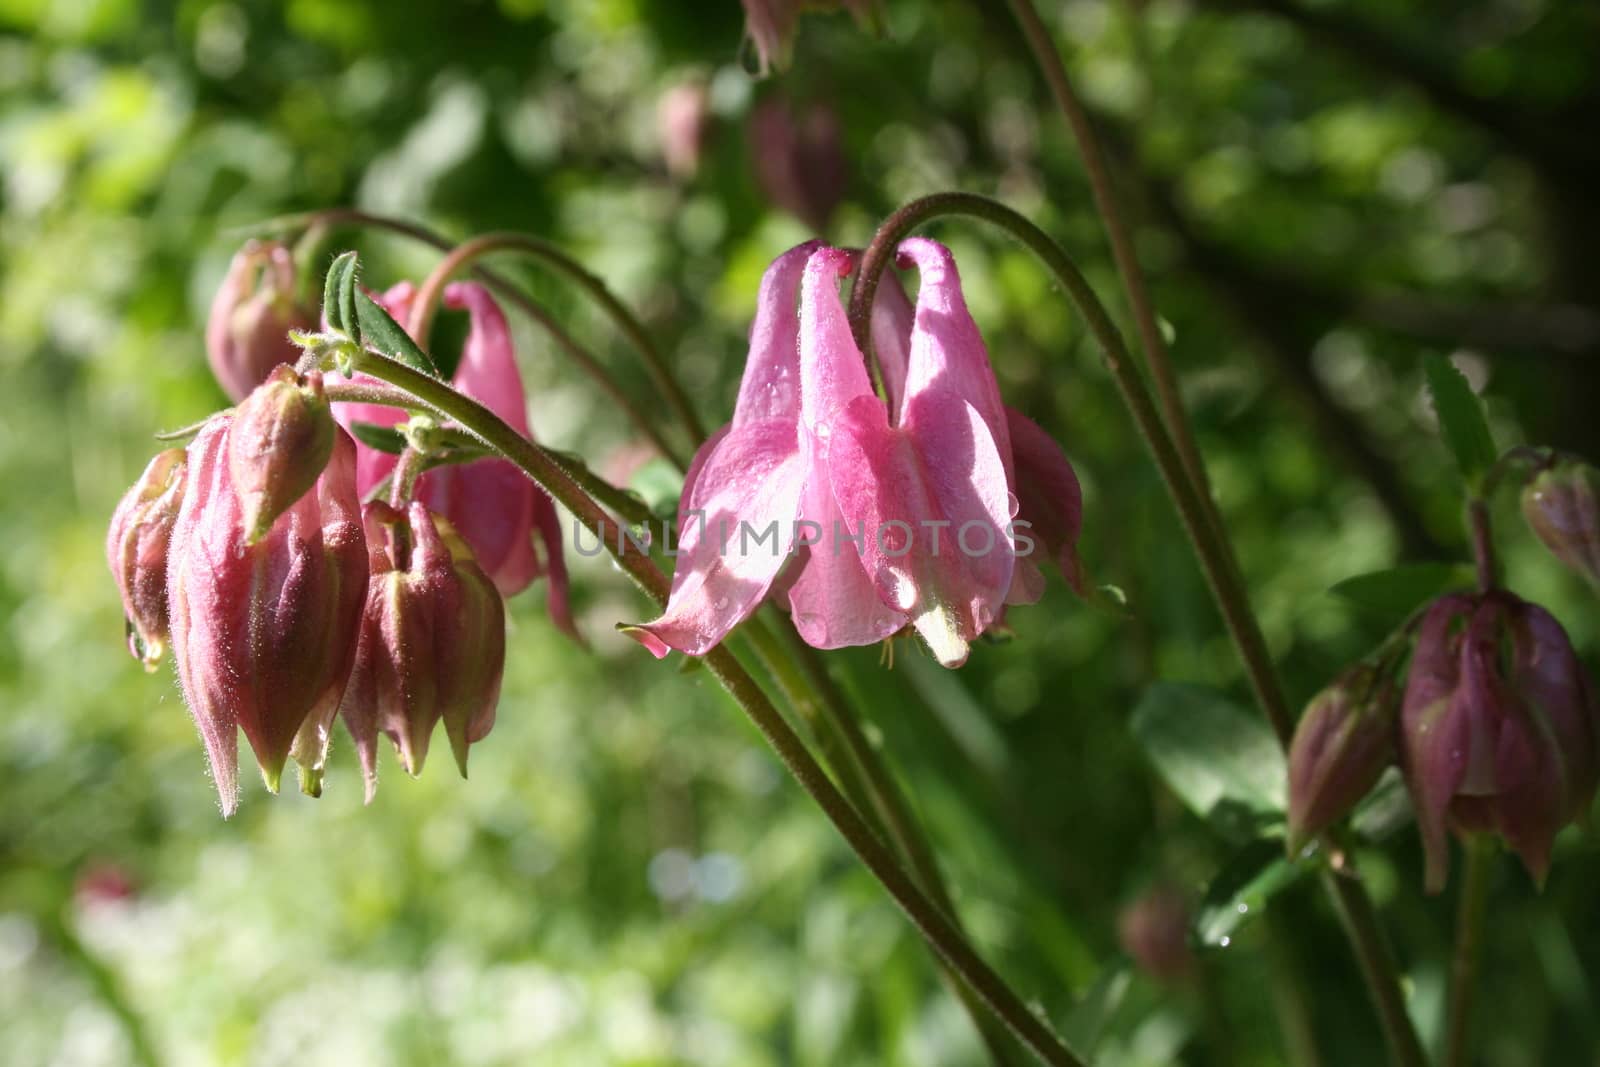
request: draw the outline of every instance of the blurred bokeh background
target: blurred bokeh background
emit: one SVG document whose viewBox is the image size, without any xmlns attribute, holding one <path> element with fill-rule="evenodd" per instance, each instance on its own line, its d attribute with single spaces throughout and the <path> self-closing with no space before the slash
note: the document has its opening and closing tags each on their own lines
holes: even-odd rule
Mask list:
<svg viewBox="0 0 1600 1067">
<path fill-rule="evenodd" d="M 101 548 L 106 518 L 165 430 L 195 421 L 225 401 L 205 368 L 201 329 L 210 296 L 251 222 L 342 204 L 418 219 L 452 235 L 522 228 L 568 248 L 639 310 L 712 425 L 729 416 L 760 270 L 817 226 L 834 243 L 860 244 L 898 202 L 946 187 L 996 194 L 1068 243 L 1114 311 L 1123 310 L 1079 163 L 1002 4 L 890 0 L 879 38 L 842 13 L 805 19 L 787 73 L 754 79 L 735 1 L 0 0 L 0 1064 L 979 1064 L 982 1051 L 919 941 L 719 690 L 612 633 L 646 606 L 602 561 L 573 558 L 584 655 L 549 626 L 540 586 L 512 603 L 512 654 L 498 723 L 462 782 L 440 755 L 415 782 L 385 753 L 378 799 L 364 808 L 355 760 L 341 742 L 323 799 L 267 795 L 249 774 L 239 815 L 224 823 L 170 668 L 151 678 L 128 658 Z M 1457 490 L 1420 387 L 1423 355 L 1450 355 L 1487 397 L 1499 443 L 1559 444 L 1599 459 L 1600 246 L 1600 13 L 1569 0 L 1046 0 L 1040 8 L 1103 123 L 1220 498 L 1292 698 L 1302 701 L 1395 621 L 1327 593 L 1339 580 L 1401 562 L 1463 558 Z M 829 656 L 929 825 L 976 943 L 1019 990 L 1105 1065 L 1377 1063 L 1379 1036 L 1333 916 L 1308 880 L 1276 893 L 1264 920 L 1217 882 L 1261 870 L 1259 842 L 1191 812 L 1153 767 L 1129 722 L 1152 680 L 1208 685 L 1250 703 L 1179 528 L 1080 322 L 1025 253 L 981 229 L 944 224 L 1007 396 L 1063 441 L 1087 488 L 1085 560 L 1130 599 L 1127 618 L 1088 609 L 1060 583 L 954 674 L 902 644 L 890 669 L 874 648 Z M 1496 876 L 1486 970 L 1484 1064 L 1597 1063 L 1593 989 L 1600 975 L 1599 849 L 1574 829 L 1542 894 L 1508 861 Z M 1423 899 L 1414 833 L 1404 823 L 1360 853 L 1426 1037 L 1437 1033 L 1455 891 Z M 604 470 L 638 452 L 625 423 L 525 320 L 518 335 L 536 434 Z M 1162 886 L 1201 916 L 1195 962 L 1164 978 L 1130 964 L 1117 917 Z M 1591 662 L 1600 630 L 1593 594 L 1541 557 L 1508 504 L 1501 518 L 1514 589 L 1551 606 Z M 507 264 L 654 411 L 646 379 L 609 323 L 561 281 Z M 435 254 L 393 238 L 348 228 L 374 285 L 427 272 Z"/>
</svg>

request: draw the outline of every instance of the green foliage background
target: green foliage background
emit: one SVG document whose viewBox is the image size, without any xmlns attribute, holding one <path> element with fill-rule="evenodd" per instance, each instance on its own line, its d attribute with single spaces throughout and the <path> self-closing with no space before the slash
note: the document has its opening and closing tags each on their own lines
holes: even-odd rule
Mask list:
<svg viewBox="0 0 1600 1067">
<path fill-rule="evenodd" d="M 101 557 L 105 519 L 152 449 L 151 431 L 191 423 L 224 402 L 205 366 L 200 325 L 241 226 L 285 212 L 346 204 L 418 218 L 454 234 L 518 227 L 559 242 L 638 307 L 713 425 L 728 417 L 760 270 L 807 231 L 766 205 L 752 174 L 744 117 L 767 94 L 828 102 L 842 117 L 851 183 L 826 237 L 857 245 L 905 198 L 951 186 L 998 195 L 1068 243 L 1114 311 L 1122 308 L 1077 159 L 1001 4 L 890 2 L 882 40 L 841 16 L 806 19 L 791 72 L 760 83 L 741 70 L 739 5 L 645 0 L 173 2 L 0 0 L 0 1064 L 974 1064 L 978 1044 L 919 941 L 716 688 L 652 660 L 611 628 L 646 607 L 609 566 L 575 557 L 578 608 L 593 654 L 577 652 L 544 620 L 540 587 L 512 604 L 513 648 L 498 724 L 461 782 L 439 756 L 415 783 L 386 755 L 378 800 L 364 809 L 350 749 L 339 746 L 323 800 L 248 788 L 238 817 L 220 820 L 200 747 L 169 671 L 148 678 L 123 654 L 118 606 Z M 1597 152 L 1590 130 L 1600 85 L 1595 8 L 1561 0 L 1321 4 L 1075 1 L 1040 5 L 1109 134 L 1216 485 L 1275 654 L 1297 702 L 1382 636 L 1391 620 L 1360 614 L 1325 592 L 1337 581 L 1398 562 L 1463 558 L 1456 476 L 1421 396 L 1421 356 L 1450 354 L 1486 392 L 1498 443 L 1560 444 L 1600 458 Z M 927 820 L 975 941 L 1002 973 L 1103 1064 L 1376 1063 L 1378 1033 L 1332 915 L 1308 883 L 1274 896 L 1269 916 L 1202 950 L 1200 980 L 1171 990 L 1129 969 L 1115 936 L 1118 911 L 1151 885 L 1176 884 L 1197 899 L 1242 843 L 1189 811 L 1153 772 L 1128 724 L 1152 680 L 1208 684 L 1248 702 L 1235 660 L 1157 481 L 1078 320 L 1025 253 L 980 230 L 944 225 L 1008 398 L 1052 429 L 1077 463 L 1088 498 L 1084 554 L 1096 577 L 1129 594 L 1128 619 L 1092 612 L 1060 584 L 954 675 L 902 644 L 889 670 L 874 649 L 830 656 Z M 1495 881 L 1484 993 L 1483 1063 L 1598 1063 L 1592 991 L 1600 973 L 1594 838 L 1569 830 L 1542 895 L 1507 860 Z M 1358 857 L 1402 963 L 1425 1036 L 1438 1030 L 1454 896 L 1422 899 L 1418 851 L 1408 826 Z M 536 433 L 604 469 L 630 446 L 626 425 L 542 336 L 519 333 Z M 1514 588 L 1551 606 L 1590 658 L 1600 634 L 1593 595 L 1541 557 L 1508 505 L 1500 517 Z M 669 179 L 656 142 L 659 93 L 685 77 L 709 78 L 715 125 L 695 179 Z M 645 379 L 607 323 L 556 281 L 530 274 L 533 286 L 653 410 Z M 433 261 L 416 247 L 352 232 L 373 282 L 419 276 Z M 100 904 L 75 886 L 109 869 L 132 881 L 128 899 Z"/>
</svg>

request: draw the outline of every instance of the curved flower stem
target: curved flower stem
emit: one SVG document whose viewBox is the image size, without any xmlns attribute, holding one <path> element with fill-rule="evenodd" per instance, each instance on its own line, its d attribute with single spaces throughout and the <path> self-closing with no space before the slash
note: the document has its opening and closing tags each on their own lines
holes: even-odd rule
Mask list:
<svg viewBox="0 0 1600 1067">
<path fill-rule="evenodd" d="M 1183 405 L 1173 366 L 1133 244 L 1133 240 L 1118 205 L 1103 151 L 1086 111 L 1075 92 L 1059 53 L 1031 0 L 1007 0 L 1020 29 L 1079 148 L 1096 208 L 1108 235 L 1114 261 L 1125 290 L 1166 423 L 1184 468 L 1199 493 L 1210 499 L 1209 480 Z"/>
<path fill-rule="evenodd" d="M 974 950 L 940 907 L 923 891 L 827 775 L 748 672 L 725 647 L 718 646 L 702 657 L 707 667 L 750 718 L 797 781 L 824 812 L 852 849 L 889 893 L 915 927 L 969 989 L 1045 1063 L 1058 1067 L 1085 1067 L 1083 1063 Z M 477 402 L 452 390 L 447 384 L 385 356 L 365 351 L 356 361 L 356 369 L 411 395 L 417 404 L 451 420 L 518 466 L 604 543 L 624 572 L 660 607 L 666 604 L 669 580 L 652 559 L 625 537 L 618 538 L 618 524 L 575 483 L 548 452 L 531 442 Z"/>
<path fill-rule="evenodd" d="M 1032 251 L 1064 288 L 1098 342 L 1124 402 L 1151 453 L 1195 551 L 1203 573 L 1241 659 L 1255 696 L 1283 748 L 1287 748 L 1293 733 L 1293 720 L 1245 587 L 1219 523 L 1213 520 L 1201 491 L 1190 478 L 1109 315 L 1070 257 L 1056 242 L 1025 217 L 997 201 L 972 194 L 953 192 L 930 195 L 905 205 L 882 224 L 864 254 L 850 299 L 850 325 L 860 348 L 874 364 L 870 328 L 872 304 L 879 279 L 900 241 L 918 226 L 936 217 L 950 215 L 973 217 L 996 225 Z M 1420 1067 L 1424 1062 L 1419 1041 L 1408 1016 L 1395 969 L 1364 888 L 1348 873 L 1328 873 L 1323 880 L 1340 912 L 1380 1016 L 1393 1060 L 1404 1067 Z"/>
<path fill-rule="evenodd" d="M 789 703 L 814 732 L 827 764 L 832 767 L 846 796 L 879 834 L 891 843 L 921 887 L 958 930 L 962 927 L 931 847 L 902 794 L 814 651 L 780 624 L 776 634 L 759 615 L 746 623 L 742 630 Z M 1002 1030 L 949 966 L 940 961 L 947 979 L 967 1010 L 997 1065 L 1010 1063 L 1010 1049 Z"/>
<path fill-rule="evenodd" d="M 1498 571 L 1492 532 L 1491 519 L 1487 500 L 1473 497 L 1468 504 L 1468 525 L 1478 587 L 1480 592 L 1488 592 L 1496 587 Z"/>
<path fill-rule="evenodd" d="M 570 359 L 593 380 L 628 419 L 631 424 L 680 470 L 686 470 L 685 460 L 664 438 L 653 422 L 632 399 L 605 367 L 558 322 L 550 311 L 504 276 L 481 266 L 473 269 L 473 275 L 500 297 L 515 306 L 541 327 Z M 259 229 L 272 231 L 317 226 L 330 228 L 343 224 L 363 226 L 390 231 L 449 254 L 457 247 L 451 240 L 427 228 L 408 221 L 353 209 L 337 208 L 272 220 Z"/>
<path fill-rule="evenodd" d="M 1493 840 L 1480 834 L 1469 845 L 1456 931 L 1447 1027 L 1440 1067 L 1463 1067 L 1468 1061 L 1469 1038 L 1481 953 L 1481 945 L 1495 851 Z"/>
</svg>

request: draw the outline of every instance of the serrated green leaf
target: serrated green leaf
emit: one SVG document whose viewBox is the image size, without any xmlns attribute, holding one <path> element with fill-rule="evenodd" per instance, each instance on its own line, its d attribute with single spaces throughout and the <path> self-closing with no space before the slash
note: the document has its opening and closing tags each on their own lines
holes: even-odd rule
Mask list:
<svg viewBox="0 0 1600 1067">
<path fill-rule="evenodd" d="M 356 318 L 359 323 L 362 343 L 376 351 L 431 377 L 437 377 L 437 371 L 429 357 L 391 316 L 366 293 L 358 288 L 354 292 Z"/>
<path fill-rule="evenodd" d="M 1130 729 L 1163 779 L 1184 804 L 1233 840 L 1247 840 L 1282 822 L 1286 800 L 1286 765 L 1273 733 L 1259 718 L 1242 709 L 1222 695 L 1200 686 L 1159 683 L 1152 685 L 1133 713 Z"/>
<path fill-rule="evenodd" d="M 1424 362 L 1425 378 L 1444 437 L 1469 485 L 1475 487 L 1482 476 L 1495 461 L 1497 454 L 1482 402 L 1472 390 L 1464 375 L 1448 360 L 1439 356 L 1428 356 Z"/>
<path fill-rule="evenodd" d="M 1209 885 L 1195 914 L 1194 933 L 1196 941 L 1205 946 L 1225 946 L 1243 926 L 1262 912 L 1274 895 L 1294 885 L 1314 867 L 1310 862 L 1292 861 L 1285 857 L 1281 840 L 1275 838 L 1253 841 L 1229 858 Z"/>
<path fill-rule="evenodd" d="M 323 299 L 323 312 L 330 329 L 347 334 L 359 341 L 359 327 L 356 314 L 355 295 L 359 292 L 358 281 L 359 262 L 357 252 L 349 251 L 337 256 L 330 266 L 325 279 Z"/>
<path fill-rule="evenodd" d="M 1421 563 L 1404 565 L 1357 576 L 1341 581 L 1330 588 L 1328 592 L 1367 614 L 1393 624 L 1398 624 L 1424 603 L 1443 593 L 1473 583 L 1473 573 L 1464 565 L 1441 563 Z"/>
<path fill-rule="evenodd" d="M 360 442 L 381 452 L 396 454 L 403 452 L 407 444 L 406 436 L 399 430 L 395 428 L 362 421 L 352 421 L 348 426 L 349 432 Z"/>
</svg>

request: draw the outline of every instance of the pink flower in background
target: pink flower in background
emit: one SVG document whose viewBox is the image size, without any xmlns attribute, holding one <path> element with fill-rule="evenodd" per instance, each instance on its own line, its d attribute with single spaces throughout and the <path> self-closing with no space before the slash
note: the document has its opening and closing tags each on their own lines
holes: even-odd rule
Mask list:
<svg viewBox="0 0 1600 1067">
<path fill-rule="evenodd" d="M 703 80 L 695 79 L 677 83 L 663 92 L 657 103 L 657 130 L 663 159 L 670 174 L 681 182 L 691 179 L 698 170 L 711 129 L 711 117 L 708 88 Z"/>
<path fill-rule="evenodd" d="M 848 169 L 838 115 L 826 104 L 816 102 L 800 110 L 779 97 L 769 97 L 758 104 L 749 116 L 747 136 L 757 185 L 768 201 L 799 219 L 811 232 L 823 233 L 848 188 Z"/>
<path fill-rule="evenodd" d="M 330 461 L 314 485 L 280 515 L 263 536 L 252 540 L 227 457 L 235 418 L 226 414 L 213 418 L 189 446 L 188 486 L 172 536 L 168 572 L 172 649 L 184 695 L 205 743 L 225 816 L 237 807 L 237 729 L 244 730 L 269 788 L 275 791 L 291 746 L 305 773 L 307 791 L 318 790 L 329 730 L 351 671 L 367 581 L 367 561 L 355 482 L 355 446 L 347 435 L 337 429 Z"/>
<path fill-rule="evenodd" d="M 549 578 L 548 606 L 551 617 L 562 630 L 577 637 L 567 602 L 567 580 L 559 519 L 552 500 L 506 459 L 487 458 L 428 471 L 419 481 L 415 497 L 449 520 L 504 597 L 515 595 L 543 575 Z M 461 393 L 483 404 L 517 431 L 531 438 L 526 408 L 526 396 L 505 316 L 483 285 L 456 282 L 444 290 L 444 305 L 470 313 L 469 333 L 451 384 Z M 398 457 L 360 445 L 356 479 L 363 497 L 390 475 Z M 383 405 L 335 404 L 335 417 L 346 427 L 357 421 L 392 427 L 405 419 L 404 412 Z M 410 283 L 399 283 L 378 299 L 398 321 L 405 322 L 416 290 Z"/>
</svg>

